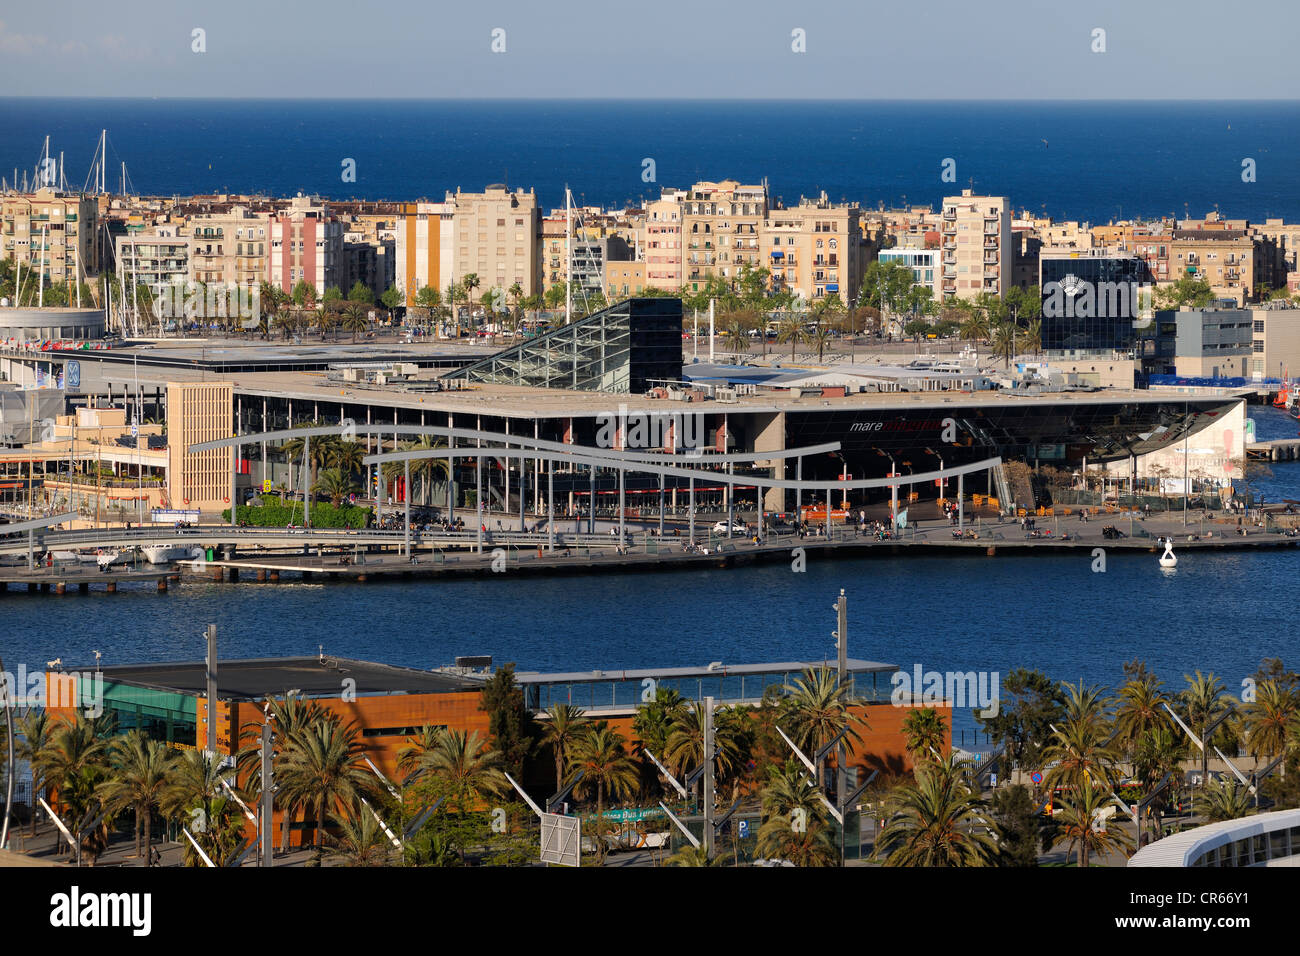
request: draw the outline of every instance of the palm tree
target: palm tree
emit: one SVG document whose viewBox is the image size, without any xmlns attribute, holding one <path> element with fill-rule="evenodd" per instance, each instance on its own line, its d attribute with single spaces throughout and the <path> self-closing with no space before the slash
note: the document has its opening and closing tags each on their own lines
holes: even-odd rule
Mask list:
<svg viewBox="0 0 1300 956">
<path fill-rule="evenodd" d="M 472 321 L 472 311 L 473 293 L 480 285 L 480 279 L 476 273 L 467 273 L 462 280 L 460 286 L 467 312 Z M 460 326 L 459 313 L 457 314 L 456 326 L 457 334 L 459 338 Z"/>
<path fill-rule="evenodd" d="M 779 322 L 777 332 L 777 342 L 783 344 L 788 342 L 791 346 L 791 361 L 794 360 L 796 347 L 805 337 L 803 321 L 797 313 L 789 312 Z"/>
<path fill-rule="evenodd" d="M 633 729 L 639 750 L 649 750 L 662 760 L 665 756 L 673 725 L 681 715 L 687 712 L 688 704 L 679 692 L 672 688 L 657 687 L 653 700 L 639 706 L 633 721 Z"/>
<path fill-rule="evenodd" d="M 675 772 L 688 771 L 700 765 L 704 759 L 704 713 L 702 704 L 693 708 L 682 711 L 673 722 L 663 758 L 667 766 Z M 724 719 L 718 719 L 725 711 L 715 713 L 713 738 L 714 744 L 713 748 L 717 777 L 720 781 L 734 775 L 740 768 L 741 747 L 732 725 Z"/>
<path fill-rule="evenodd" d="M 1270 758 L 1286 751 L 1300 732 L 1300 697 L 1295 688 L 1281 685 L 1275 680 L 1263 680 L 1257 684 L 1255 700 L 1245 707 L 1244 727 L 1247 735 L 1248 752 L 1258 761 L 1262 755 Z"/>
<path fill-rule="evenodd" d="M 1225 778 L 1208 785 L 1205 789 L 1204 796 L 1205 807 L 1203 813 L 1206 822 L 1210 823 L 1242 818 L 1253 812 L 1253 800 L 1248 788 L 1233 780 Z"/>
<path fill-rule="evenodd" d="M 340 323 L 342 328 L 352 333 L 353 344 L 357 341 L 357 333 L 368 330 L 369 326 L 368 310 L 363 306 L 354 302 L 350 302 L 343 308 Z"/>
<path fill-rule="evenodd" d="M 793 741 L 807 752 L 819 750 L 844 729 L 845 733 L 843 740 L 847 747 L 862 742 L 857 727 L 866 728 L 865 720 L 850 711 L 849 686 L 839 684 L 837 673 L 828 667 L 807 668 L 799 679 L 783 688 L 789 696 L 789 718 Z M 821 763 L 817 762 L 818 773 L 820 781 Z"/>
<path fill-rule="evenodd" d="M 1194 732 L 1204 745 L 1201 751 L 1201 771 L 1202 787 L 1208 782 L 1208 751 L 1211 745 L 1210 741 L 1205 739 L 1205 728 L 1219 718 L 1227 709 L 1222 681 L 1213 674 L 1203 675 L 1197 669 L 1195 676 L 1183 675 L 1188 687 L 1180 695 L 1185 717 Z"/>
<path fill-rule="evenodd" d="M 546 710 L 549 720 L 543 723 L 542 742 L 551 746 L 554 754 L 557 792 L 562 788 L 563 782 L 566 750 L 585 729 L 588 721 L 582 708 L 566 704 L 557 704 Z"/>
<path fill-rule="evenodd" d="M 993 866 L 998 849 L 992 838 L 979 830 L 988 826 L 981 815 L 985 805 L 965 784 L 954 754 L 917 767 L 917 783 L 898 788 L 887 802 L 888 816 L 877 840 L 875 853 L 884 856 L 886 866 Z"/>
<path fill-rule="evenodd" d="M 427 734 L 406 750 L 406 764 L 414 773 L 414 781 L 427 783 L 453 807 L 463 812 L 475 808 L 487 798 L 508 792 L 509 786 L 501 769 L 502 758 L 479 733 L 444 729 L 431 742 Z"/>
<path fill-rule="evenodd" d="M 1007 322 L 998 324 L 992 328 L 991 343 L 993 350 L 1003 358 L 1008 368 L 1016 352 L 1017 329 L 1014 324 Z"/>
<path fill-rule="evenodd" d="M 1033 352 L 1036 357 L 1042 350 L 1042 322 L 1038 319 L 1033 319 L 1028 324 L 1021 340 L 1025 351 Z"/>
<path fill-rule="evenodd" d="M 323 435 L 292 438 L 284 444 L 283 451 L 290 462 L 294 463 L 303 456 L 305 449 L 310 451 L 310 485 L 314 488 L 317 482 L 319 469 L 329 467 L 332 463 L 339 442 L 335 436 Z M 318 420 L 300 422 L 294 427 L 301 428 L 312 428 L 321 427 L 325 424 Z"/>
<path fill-rule="evenodd" d="M 610 727 L 606 720 L 589 723 L 585 731 L 571 746 L 568 758 L 570 772 L 582 770 L 583 776 L 574 793 L 581 798 L 595 791 L 596 799 L 596 831 L 597 862 L 603 864 L 606 848 L 603 838 L 604 822 L 604 800 L 607 793 L 612 797 L 625 797 L 637 787 L 637 774 L 635 765 L 626 752 L 624 737 Z"/>
<path fill-rule="evenodd" d="M 744 322 L 737 316 L 733 316 L 728 322 L 724 334 L 724 341 L 736 352 L 748 352 L 749 341 Z"/>
<path fill-rule="evenodd" d="M 762 794 L 763 822 L 759 829 L 756 849 L 761 856 L 771 859 L 781 859 L 799 866 L 834 866 L 838 856 L 830 829 L 827 824 L 827 813 L 817 788 L 800 766 L 792 761 L 777 767 L 772 767 Z"/>
<path fill-rule="evenodd" d="M 224 865 L 229 855 L 237 848 L 242 837 L 243 816 L 232 813 L 232 802 L 225 794 L 222 781 L 232 784 L 232 771 L 222 766 L 220 761 L 203 751 L 185 750 L 173 761 L 168 779 L 159 800 L 159 807 L 164 817 L 181 819 L 208 856 L 219 866 Z M 200 862 L 187 840 L 185 844 L 188 865 L 195 866 Z"/>
<path fill-rule="evenodd" d="M 356 803 L 357 799 L 372 792 L 374 779 L 364 761 L 355 726 L 345 726 L 332 714 L 295 732 L 286 742 L 281 768 L 276 770 L 277 779 L 286 796 L 292 801 L 314 811 L 317 860 L 324 853 L 324 821 L 328 813 L 343 806 Z"/>
<path fill-rule="evenodd" d="M 902 723 L 902 730 L 907 740 L 907 750 L 912 755 L 914 769 L 926 762 L 942 759 L 948 738 L 947 727 L 943 717 L 934 708 L 920 708 L 909 711 Z"/>
<path fill-rule="evenodd" d="M 989 334 L 989 325 L 986 317 L 979 312 L 971 311 L 959 326 L 959 333 L 963 339 L 972 341 L 986 339 Z"/>
<path fill-rule="evenodd" d="M 135 816 L 136 858 L 140 856 L 140 835 L 142 822 L 147 866 L 151 865 L 152 835 L 151 829 L 153 810 L 159 806 L 168 781 L 174 759 L 165 744 L 147 738 L 138 730 L 133 730 L 113 742 L 109 750 L 111 769 L 108 778 L 96 787 L 96 795 L 110 814 L 130 808 Z"/>
<path fill-rule="evenodd" d="M 331 444 L 328 450 L 330 466 L 348 476 L 358 473 L 362 468 L 366 450 L 360 443 L 350 440 L 342 440 Z"/>
<path fill-rule="evenodd" d="M 1045 762 L 1056 762 L 1046 773 L 1046 782 L 1049 787 L 1062 786 L 1077 789 L 1112 783 L 1118 756 L 1109 743 L 1109 735 L 1101 724 L 1087 719 L 1065 719 L 1054 731 L 1042 753 Z"/>
<path fill-rule="evenodd" d="M 825 350 L 832 337 L 832 330 L 829 324 L 819 321 L 808 336 L 808 341 L 816 347 L 818 356 L 819 364 L 823 359 Z"/>
<path fill-rule="evenodd" d="M 331 813 L 331 819 L 339 834 L 328 839 L 331 845 L 329 856 L 348 866 L 359 867 L 374 867 L 388 865 L 391 845 L 374 814 L 363 806 L 350 808 L 351 813 Z"/>
<path fill-rule="evenodd" d="M 51 726 L 47 746 L 37 755 L 37 768 L 47 786 L 52 787 L 67 819 L 75 822 L 83 818 L 95 798 L 95 788 L 107 775 L 106 757 L 109 746 L 100 734 L 105 725 L 101 720 L 87 719 L 79 711 Z M 106 833 L 107 820 L 100 826 Z"/>
<path fill-rule="evenodd" d="M 1065 798 L 1063 810 L 1054 818 L 1059 830 L 1052 846 L 1067 843 L 1067 853 L 1077 851 L 1077 865 L 1082 868 L 1088 867 L 1090 858 L 1095 855 L 1124 852 L 1132 848 L 1132 838 L 1124 828 L 1098 829 L 1099 813 L 1111 799 L 1108 786 L 1086 785 L 1075 790 L 1072 796 Z"/>
<path fill-rule="evenodd" d="M 450 460 L 445 458 L 427 457 L 410 459 L 410 475 L 412 479 L 419 478 L 421 483 L 421 502 L 427 501 L 428 485 L 436 474 L 450 478 Z M 428 451 L 448 447 L 429 436 L 425 436 L 417 440 L 404 443 L 400 446 L 402 451 Z M 401 461 L 384 462 L 382 473 L 387 482 L 405 475 L 406 463 Z M 409 499 L 411 492 L 409 488 L 405 491 Z"/>
<path fill-rule="evenodd" d="M 719 855 L 711 859 L 703 846 L 695 847 L 688 844 L 683 846 L 675 853 L 664 861 L 666 866 L 683 867 L 717 867 L 726 865 L 726 857 Z"/>
<path fill-rule="evenodd" d="M 320 472 L 319 479 L 313 486 L 312 491 L 327 496 L 335 507 L 341 504 L 344 498 L 361 490 L 359 485 L 347 474 L 337 468 L 328 468 Z"/>
<path fill-rule="evenodd" d="M 304 698 L 296 694 L 289 694 L 282 700 L 267 698 L 265 705 L 265 716 L 273 725 L 276 731 L 273 740 L 273 771 L 278 768 L 290 742 L 309 727 L 328 718 L 327 712 L 317 701 Z M 260 797 L 261 783 L 261 751 L 260 738 L 263 721 L 255 720 L 245 723 L 240 730 L 240 738 L 244 743 L 236 757 L 236 766 L 239 779 L 244 780 L 243 789 L 255 798 Z M 276 793 L 276 802 L 282 812 L 280 851 L 287 852 L 294 820 L 300 807 L 287 790 Z"/>
<path fill-rule="evenodd" d="M 1116 742 L 1130 753 L 1133 747 L 1151 731 L 1169 724 L 1163 705 L 1169 700 L 1161 690 L 1162 681 L 1144 670 L 1128 680 L 1119 690 L 1115 715 Z"/>
</svg>

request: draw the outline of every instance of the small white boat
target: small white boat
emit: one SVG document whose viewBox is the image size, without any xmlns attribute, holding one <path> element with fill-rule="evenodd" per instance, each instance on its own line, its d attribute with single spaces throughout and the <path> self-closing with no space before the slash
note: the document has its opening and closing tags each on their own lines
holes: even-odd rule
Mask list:
<svg viewBox="0 0 1300 956">
<path fill-rule="evenodd" d="M 98 566 L 101 570 L 106 570 L 111 567 L 128 564 L 135 560 L 138 550 L 134 546 L 119 550 L 104 550 L 99 553 L 96 558 Z"/>
<path fill-rule="evenodd" d="M 53 559 L 58 562 L 71 562 L 96 563 L 98 559 L 98 555 L 94 552 L 90 552 L 66 550 L 53 550 L 52 555 Z"/>
<path fill-rule="evenodd" d="M 197 546 L 174 545 L 157 545 L 145 546 L 142 550 L 145 557 L 151 564 L 166 564 L 182 560 L 203 556 L 203 550 Z"/>
</svg>

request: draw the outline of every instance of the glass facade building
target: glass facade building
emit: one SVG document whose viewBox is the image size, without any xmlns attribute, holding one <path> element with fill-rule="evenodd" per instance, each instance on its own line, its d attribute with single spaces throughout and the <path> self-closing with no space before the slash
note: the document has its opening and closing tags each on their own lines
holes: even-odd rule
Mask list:
<svg viewBox="0 0 1300 956">
<path fill-rule="evenodd" d="M 1042 299 L 1041 342 L 1043 351 L 1105 352 L 1136 349 L 1140 339 L 1151 337 L 1152 332 L 1143 330 L 1144 290 L 1148 296 L 1155 280 L 1145 261 L 1136 257 L 1081 256 L 1065 258 L 1041 258 L 1040 263 L 1040 287 Z"/>
<path fill-rule="evenodd" d="M 500 352 L 445 377 L 485 383 L 630 394 L 639 394 L 664 380 L 679 381 L 682 373 L 682 306 L 680 298 L 632 298 Z"/>
</svg>

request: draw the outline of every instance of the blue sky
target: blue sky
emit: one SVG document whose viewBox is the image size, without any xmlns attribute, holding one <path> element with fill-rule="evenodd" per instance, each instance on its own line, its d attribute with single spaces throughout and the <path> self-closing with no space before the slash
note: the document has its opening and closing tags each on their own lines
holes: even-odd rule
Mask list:
<svg viewBox="0 0 1300 956">
<path fill-rule="evenodd" d="M 1225 4 L 1219 0 L 912 0 L 883 4 L 877 0 L 630 1 L 624 0 L 482 0 L 472 3 L 335 0 L 126 0 L 50 0 L 0 8 L 0 96 L 532 98 L 1051 99 L 1293 99 L 1300 95 L 1300 59 L 1291 50 L 1300 34 L 1300 5 L 1291 0 Z M 504 52 L 493 53 L 493 30 L 504 30 Z M 193 52 L 195 29 L 204 30 L 205 52 Z M 1105 52 L 1093 52 L 1095 30 L 1104 30 Z M 805 52 L 793 52 L 795 30 L 803 31 Z"/>
</svg>

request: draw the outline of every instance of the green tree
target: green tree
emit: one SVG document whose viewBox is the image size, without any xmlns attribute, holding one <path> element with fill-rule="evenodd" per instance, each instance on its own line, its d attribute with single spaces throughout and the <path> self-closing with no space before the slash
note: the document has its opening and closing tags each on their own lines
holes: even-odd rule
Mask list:
<svg viewBox="0 0 1300 956">
<path fill-rule="evenodd" d="M 319 719 L 294 733 L 287 742 L 281 767 L 276 769 L 277 783 L 292 802 L 314 812 L 317 862 L 324 853 L 325 823 L 327 815 L 357 802 L 358 798 L 374 794 L 374 778 L 363 759 L 364 755 L 355 726 L 344 726 L 336 716 Z"/>
<path fill-rule="evenodd" d="M 361 491 L 360 487 L 350 475 L 337 468 L 328 468 L 321 471 L 318 479 L 312 488 L 313 492 L 328 497 L 333 505 L 339 506 L 345 498 Z"/>
<path fill-rule="evenodd" d="M 566 704 L 556 704 L 547 710 L 548 720 L 542 723 L 542 731 L 541 742 L 552 749 L 554 758 L 556 779 L 555 788 L 557 792 L 562 788 L 566 761 L 566 752 L 585 730 L 588 721 L 582 708 Z"/>
<path fill-rule="evenodd" d="M 997 714 L 987 718 L 976 711 L 975 718 L 981 728 L 992 740 L 1005 747 L 1007 756 L 1013 767 L 1035 769 L 1042 766 L 1042 751 L 1051 735 L 1050 725 L 1061 719 L 1064 709 L 1059 688 L 1047 676 L 1036 670 L 1016 669 L 1008 674 L 1001 684 L 1001 702 Z"/>
<path fill-rule="evenodd" d="M 352 333 L 352 342 L 356 342 L 358 333 L 365 331 L 369 328 L 369 321 L 367 310 L 363 304 L 356 302 L 350 302 L 342 309 L 340 324 L 342 328 Z"/>
<path fill-rule="evenodd" d="M 805 339 L 805 331 L 803 321 L 797 313 L 788 313 L 779 320 L 777 331 L 777 341 L 782 344 L 789 343 L 791 348 L 791 361 L 794 360 L 796 347 Z"/>
<path fill-rule="evenodd" d="M 1057 832 L 1054 845 L 1067 844 L 1067 853 L 1077 852 L 1077 865 L 1082 868 L 1088 867 L 1091 857 L 1130 851 L 1133 845 L 1132 837 L 1120 826 L 1101 828 L 1100 813 L 1110 801 L 1109 787 L 1092 783 L 1078 788 L 1064 798 L 1062 811 L 1055 817 Z"/>
<path fill-rule="evenodd" d="M 762 796 L 763 819 L 757 837 L 757 851 L 763 858 L 783 860 L 802 867 L 826 867 L 838 864 L 838 854 L 828 820 L 827 813 L 816 786 L 807 776 L 802 766 L 792 761 L 770 768 Z"/>
<path fill-rule="evenodd" d="M 1035 804 L 1028 789 L 1022 783 L 998 790 L 993 797 L 991 810 L 998 835 L 996 864 L 1003 867 L 1037 867 L 1040 846 L 1050 839 L 1046 819 Z"/>
<path fill-rule="evenodd" d="M 848 748 L 861 743 L 859 728 L 866 729 L 866 722 L 850 710 L 851 699 L 848 685 L 839 683 L 837 673 L 829 667 L 808 668 L 790 685 L 786 685 L 785 690 L 790 696 L 788 716 L 791 726 L 791 737 L 806 753 L 818 751 L 843 730 L 843 742 Z M 818 775 L 820 780 L 821 766 L 819 762 Z"/>
<path fill-rule="evenodd" d="M 1155 292 L 1156 305 L 1161 308 L 1178 309 L 1184 306 L 1195 308 L 1206 308 L 1214 299 L 1214 293 L 1208 281 L 1199 275 L 1186 274 L 1170 283 L 1158 286 Z"/>
<path fill-rule="evenodd" d="M 1244 727 L 1246 734 L 1248 752 L 1258 761 L 1262 758 L 1270 759 L 1292 747 L 1300 733 L 1300 696 L 1295 688 L 1284 685 L 1275 680 L 1266 680 L 1256 684 L 1255 700 L 1245 705 Z"/>
<path fill-rule="evenodd" d="M 627 755 L 623 736 L 608 726 L 608 721 L 596 721 L 589 724 L 585 732 L 574 743 L 568 758 L 570 772 L 583 771 L 583 777 L 575 789 L 575 795 L 583 799 L 594 790 L 596 797 L 596 827 L 595 840 L 598 864 L 603 864 L 606 855 L 604 807 L 605 796 L 626 797 L 635 789 L 638 777 L 634 762 Z"/>
<path fill-rule="evenodd" d="M 290 296 L 294 304 L 300 308 L 314 305 L 317 298 L 317 292 L 316 287 L 305 279 L 300 279 L 293 287 Z"/>
<path fill-rule="evenodd" d="M 350 289 L 347 296 L 348 301 L 359 303 L 369 306 L 374 304 L 375 298 L 373 291 L 358 279 Z"/>
<path fill-rule="evenodd" d="M 1182 715 L 1198 738 L 1206 744 L 1201 753 L 1201 777 L 1203 785 L 1208 782 L 1208 752 L 1211 744 L 1206 738 L 1205 728 L 1218 719 L 1228 708 L 1222 681 L 1212 673 L 1204 675 L 1198 669 L 1194 676 L 1184 675 L 1187 686 L 1180 696 Z"/>
<path fill-rule="evenodd" d="M 522 776 L 524 762 L 535 750 L 540 734 L 536 723 L 525 705 L 523 691 L 515 679 L 513 663 L 508 663 L 499 669 L 485 682 L 480 698 L 479 709 L 489 714 L 489 730 L 494 747 L 501 753 L 505 766 L 517 779 Z"/>
<path fill-rule="evenodd" d="M 924 763 L 942 759 L 947 748 L 948 728 L 942 715 L 932 708 L 913 708 L 906 714 L 902 723 L 902 730 L 905 737 L 907 750 L 912 757 L 914 768 Z"/>
<path fill-rule="evenodd" d="M 151 827 L 153 811 L 158 808 L 167 786 L 173 760 L 165 745 L 148 739 L 139 730 L 133 730 L 112 742 L 109 751 L 110 772 L 108 778 L 96 787 L 96 795 L 111 814 L 130 808 L 134 813 L 136 834 L 135 854 L 137 858 L 141 855 L 140 833 L 142 827 L 147 866 L 151 865 L 152 833 Z"/>
<path fill-rule="evenodd" d="M 216 866 L 224 866 L 242 843 L 244 819 L 222 785 L 222 780 L 233 786 L 233 772 L 223 768 L 219 760 L 200 750 L 184 750 L 173 760 L 167 780 L 159 799 L 159 807 L 163 815 L 184 825 Z M 186 866 L 200 866 L 201 861 L 188 841 L 184 841 Z"/>
<path fill-rule="evenodd" d="M 331 813 L 331 819 L 338 834 L 329 838 L 330 848 L 329 857 L 351 867 L 375 867 L 388 865 L 391 854 L 391 845 L 377 818 L 364 807 L 357 807 L 343 813 Z"/>
</svg>

